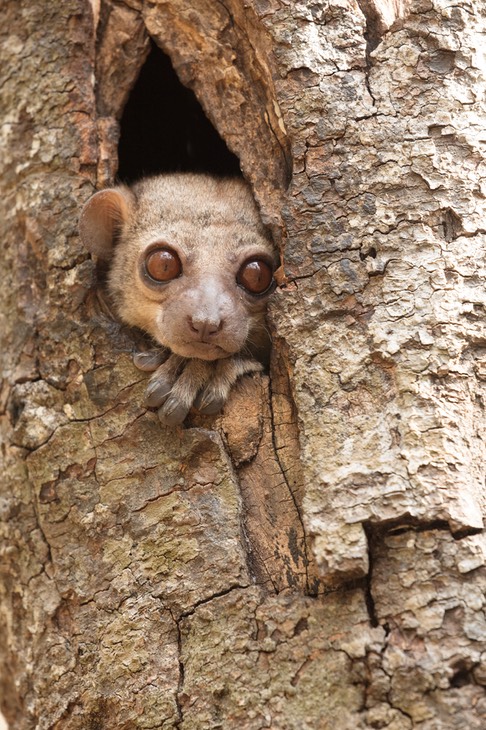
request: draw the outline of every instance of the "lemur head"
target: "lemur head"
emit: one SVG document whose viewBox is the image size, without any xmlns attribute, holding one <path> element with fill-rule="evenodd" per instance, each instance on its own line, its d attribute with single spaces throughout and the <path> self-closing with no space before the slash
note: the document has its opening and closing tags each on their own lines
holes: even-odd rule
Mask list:
<svg viewBox="0 0 486 730">
<path fill-rule="evenodd" d="M 123 186 L 100 191 L 90 198 L 81 213 L 80 232 L 85 247 L 109 263 L 108 288 L 115 311 L 123 322 L 139 327 L 150 334 L 159 344 L 184 357 L 214 360 L 227 357 L 258 341 L 264 326 L 264 314 L 268 297 L 275 287 L 273 273 L 276 267 L 275 250 L 263 226 L 250 189 L 241 179 L 216 179 L 205 175 L 173 174 L 145 179 L 129 188 Z"/>
</svg>

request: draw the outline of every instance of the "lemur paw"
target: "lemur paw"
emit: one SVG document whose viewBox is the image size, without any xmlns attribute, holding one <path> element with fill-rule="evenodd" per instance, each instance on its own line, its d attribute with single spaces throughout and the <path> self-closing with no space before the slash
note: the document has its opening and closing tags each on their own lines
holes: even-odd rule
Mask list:
<svg viewBox="0 0 486 730">
<path fill-rule="evenodd" d="M 262 365 L 255 360 L 236 355 L 232 357 L 213 361 L 206 361 L 195 359 L 187 359 L 172 353 L 163 364 L 159 365 L 150 379 L 146 392 L 145 405 L 158 408 L 158 415 L 162 423 L 173 426 L 182 423 L 192 406 L 205 415 L 212 415 L 220 411 L 227 400 L 233 386 L 242 375 L 262 370 Z M 148 352 L 142 362 L 144 370 L 154 370 L 153 365 L 160 360 Z"/>
</svg>

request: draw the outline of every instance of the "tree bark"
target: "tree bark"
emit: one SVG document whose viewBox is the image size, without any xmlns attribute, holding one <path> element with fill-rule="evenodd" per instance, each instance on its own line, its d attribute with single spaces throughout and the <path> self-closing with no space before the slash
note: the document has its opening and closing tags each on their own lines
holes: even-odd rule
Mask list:
<svg viewBox="0 0 486 730">
<path fill-rule="evenodd" d="M 214 0 L 122 0 L 6 1 L 2 34 L 2 285 L 0 292 L 2 379 L 0 398 L 2 444 L 0 613 L 5 636 L 0 645 L 0 701 L 11 730 L 267 728 L 277 729 L 366 728 L 445 730 L 486 725 L 485 508 L 485 433 L 484 152 L 486 11 L 475 0 L 352 1 Z M 120 115 L 148 51 L 149 36 L 169 55 L 182 82 L 194 90 L 209 118 L 237 157 L 281 250 L 288 282 L 273 298 L 270 315 L 274 346 L 269 376 L 243 379 L 220 417 L 191 416 L 183 429 L 164 428 L 142 405 L 145 381 L 130 362 L 136 334 L 107 321 L 95 306 L 93 263 L 81 248 L 76 231 L 78 210 L 95 188 L 114 182 Z"/>
</svg>

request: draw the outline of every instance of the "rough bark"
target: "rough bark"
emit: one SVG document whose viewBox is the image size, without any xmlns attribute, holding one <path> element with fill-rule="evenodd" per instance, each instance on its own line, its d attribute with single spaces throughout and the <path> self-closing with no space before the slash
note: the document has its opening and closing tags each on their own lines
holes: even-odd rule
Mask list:
<svg viewBox="0 0 486 730">
<path fill-rule="evenodd" d="M 485 10 L 477 1 L 333 2 L 126 0 L 44 2 L 7 0 L 2 27 L 2 286 L 0 293 L 3 377 L 0 399 L 2 432 L 1 685 L 2 707 L 12 729 L 179 728 L 386 728 L 390 730 L 482 728 L 486 723 L 484 480 L 485 472 L 484 189 Z M 147 52 L 149 34 L 169 54 L 182 82 L 193 88 L 211 121 L 238 157 L 284 256 L 288 281 L 270 307 L 275 346 L 269 376 L 243 381 L 220 418 L 192 415 L 184 430 L 164 429 L 141 405 L 145 382 L 130 363 L 135 334 L 108 322 L 94 305 L 94 265 L 81 249 L 76 232 L 77 212 L 94 188 L 114 180 L 119 116 Z"/>
</svg>

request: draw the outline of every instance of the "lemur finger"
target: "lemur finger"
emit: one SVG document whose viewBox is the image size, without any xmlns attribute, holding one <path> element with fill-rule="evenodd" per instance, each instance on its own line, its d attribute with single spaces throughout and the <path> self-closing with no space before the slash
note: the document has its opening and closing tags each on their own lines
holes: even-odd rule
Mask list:
<svg viewBox="0 0 486 730">
<path fill-rule="evenodd" d="M 133 357 L 133 364 L 139 369 L 146 372 L 150 372 L 154 371 L 167 359 L 168 351 L 160 348 L 147 351 L 135 353 Z"/>
<path fill-rule="evenodd" d="M 179 373 L 187 361 L 183 358 L 177 355 L 170 355 L 168 359 L 157 369 L 150 379 L 146 390 L 145 399 L 145 405 L 149 407 L 159 407 L 165 400 L 171 391 Z"/>
<path fill-rule="evenodd" d="M 160 420 L 167 424 L 174 425 L 183 421 L 190 409 L 199 391 L 205 386 L 212 376 L 215 369 L 215 363 L 196 359 L 188 360 L 179 376 L 174 383 L 164 404 L 158 411 Z"/>
<path fill-rule="evenodd" d="M 183 422 L 188 413 L 190 408 L 176 397 L 172 395 L 170 395 L 162 406 L 158 410 L 158 416 L 160 421 L 166 425 L 170 425 L 172 426 L 177 425 Z"/>
<path fill-rule="evenodd" d="M 224 405 L 235 382 L 242 376 L 249 373 L 261 371 L 263 368 L 262 364 L 250 358 L 233 357 L 229 359 L 219 360 L 216 365 L 214 376 L 204 389 L 199 393 L 193 405 L 202 413 L 207 415 L 211 415 L 218 412 Z"/>
<path fill-rule="evenodd" d="M 209 393 L 207 388 L 203 394 L 199 395 L 194 404 L 194 406 L 202 415 L 213 415 L 221 411 L 227 399 L 227 395 L 219 396 L 217 394 L 210 392 Z"/>
</svg>

